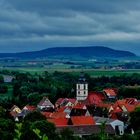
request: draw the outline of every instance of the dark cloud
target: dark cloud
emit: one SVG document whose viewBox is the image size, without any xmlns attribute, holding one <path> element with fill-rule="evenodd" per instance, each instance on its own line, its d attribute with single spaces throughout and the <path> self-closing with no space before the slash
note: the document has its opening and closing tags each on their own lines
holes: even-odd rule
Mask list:
<svg viewBox="0 0 140 140">
<path fill-rule="evenodd" d="M 51 0 L 0 0 L 0 44 L 1 52 L 5 52 L 6 48 L 10 51 L 17 51 L 34 50 L 41 49 L 47 47 L 57 46 L 96 45 L 103 45 L 112 47 L 120 49 L 124 49 L 135 50 L 138 44 L 140 37 L 140 21 L 139 23 L 140 15 L 140 0 L 135 0 L 135 2 L 131 0 L 115 0 L 117 1 L 109 0 Z"/>
</svg>

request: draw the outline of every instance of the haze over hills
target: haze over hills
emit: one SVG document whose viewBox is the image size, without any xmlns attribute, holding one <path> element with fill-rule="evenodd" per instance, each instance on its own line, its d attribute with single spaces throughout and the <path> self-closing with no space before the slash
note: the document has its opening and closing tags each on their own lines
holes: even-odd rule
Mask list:
<svg viewBox="0 0 140 140">
<path fill-rule="evenodd" d="M 116 50 L 106 47 L 100 46 L 92 46 L 90 47 L 60 47 L 50 48 L 38 51 L 29 52 L 15 53 L 0 53 L 0 58 L 12 57 L 13 58 L 23 58 L 21 59 L 30 58 L 45 58 L 43 57 L 50 58 L 64 58 L 62 59 L 69 58 L 76 58 L 76 57 L 80 59 L 80 58 L 87 59 L 91 59 L 95 57 L 104 58 L 113 58 L 130 57 L 135 57 L 137 56 L 133 53 L 128 51 L 124 51 Z"/>
</svg>

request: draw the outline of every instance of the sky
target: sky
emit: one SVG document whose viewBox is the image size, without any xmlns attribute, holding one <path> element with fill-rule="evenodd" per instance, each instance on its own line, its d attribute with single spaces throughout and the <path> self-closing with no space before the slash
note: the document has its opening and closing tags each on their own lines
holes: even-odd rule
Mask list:
<svg viewBox="0 0 140 140">
<path fill-rule="evenodd" d="M 52 47 L 59 47 L 92 46 L 105 46 L 116 49 L 130 51 L 140 55 L 140 0 L 0 0 L 0 52 L 13 52 L 32 51 L 39 50 Z"/>
</svg>

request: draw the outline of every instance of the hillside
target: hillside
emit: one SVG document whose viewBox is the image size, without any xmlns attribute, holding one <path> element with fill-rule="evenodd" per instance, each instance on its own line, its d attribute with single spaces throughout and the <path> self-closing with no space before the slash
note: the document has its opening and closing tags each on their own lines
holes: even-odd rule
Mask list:
<svg viewBox="0 0 140 140">
<path fill-rule="evenodd" d="M 137 56 L 133 53 L 128 51 L 123 51 L 111 49 L 106 47 L 99 46 L 96 46 L 92 47 L 62 47 L 50 48 L 39 51 L 30 52 L 16 53 L 0 53 L 0 58 L 10 57 L 17 58 L 40 58 L 44 57 L 49 58 L 61 58 L 65 59 L 70 58 L 72 59 L 77 58 L 82 59 L 90 59 L 96 57 L 102 57 L 100 58 L 108 57 L 112 58 L 129 57 L 133 57 Z"/>
</svg>

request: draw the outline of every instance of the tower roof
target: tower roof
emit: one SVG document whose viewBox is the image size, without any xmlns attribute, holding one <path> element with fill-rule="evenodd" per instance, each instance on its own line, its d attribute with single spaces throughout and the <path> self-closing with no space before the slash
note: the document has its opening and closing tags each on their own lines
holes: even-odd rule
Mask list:
<svg viewBox="0 0 140 140">
<path fill-rule="evenodd" d="M 81 72 L 78 80 L 78 83 L 87 83 L 84 72 Z"/>
</svg>

